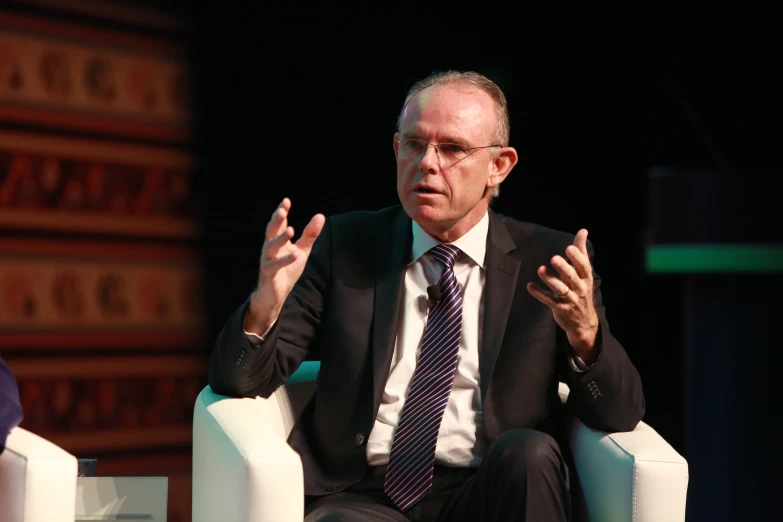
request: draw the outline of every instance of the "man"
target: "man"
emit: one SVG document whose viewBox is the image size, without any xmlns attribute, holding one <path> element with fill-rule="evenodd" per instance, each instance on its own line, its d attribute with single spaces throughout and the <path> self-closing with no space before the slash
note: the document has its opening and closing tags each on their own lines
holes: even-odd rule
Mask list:
<svg viewBox="0 0 783 522">
<path fill-rule="evenodd" d="M 208 382 L 217 393 L 235 396 L 269 396 L 308 358 L 321 359 L 317 392 L 290 434 L 289 443 L 301 456 L 304 470 L 307 521 L 411 520 L 466 521 L 569 520 L 571 511 L 569 465 L 560 422 L 563 411 L 557 393 L 559 378 L 572 389 L 566 407 L 593 428 L 615 431 L 632 430 L 644 414 L 640 377 L 607 325 L 597 276 L 592 270 L 586 229 L 575 236 L 502 217 L 489 210 L 490 202 L 518 160 L 509 143 L 508 109 L 503 92 L 483 75 L 450 71 L 429 76 L 412 87 L 402 109 L 394 138 L 400 206 L 373 212 L 355 212 L 327 218 L 317 213 L 297 241 L 287 219 L 292 203 L 285 198 L 271 216 L 261 254 L 258 286 L 221 331 L 212 354 Z M 540 278 L 546 290 L 531 280 Z"/>
<path fill-rule="evenodd" d="M 5 448 L 7 437 L 12 428 L 17 427 L 23 418 L 21 407 L 17 383 L 11 371 L 0 356 L 0 455 Z"/>
</svg>

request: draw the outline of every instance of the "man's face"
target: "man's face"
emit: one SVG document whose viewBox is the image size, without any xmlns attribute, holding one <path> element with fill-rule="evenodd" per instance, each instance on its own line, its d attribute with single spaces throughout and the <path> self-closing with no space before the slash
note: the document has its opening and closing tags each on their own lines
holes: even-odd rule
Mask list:
<svg viewBox="0 0 783 522">
<path fill-rule="evenodd" d="M 448 160 L 429 146 L 414 154 L 408 153 L 395 140 L 395 153 L 397 161 L 397 184 L 398 196 L 407 214 L 433 236 L 453 240 L 464 234 L 483 217 L 489 203 L 491 186 L 496 183 L 491 174 L 494 170 L 492 149 L 487 148 L 470 151 L 467 156 L 457 162 Z M 474 87 L 456 84 L 429 87 L 417 95 L 409 104 L 402 118 L 400 132 L 394 138 L 413 138 L 432 144 L 451 143 L 472 147 L 491 145 L 497 123 L 493 101 L 488 94 Z"/>
</svg>

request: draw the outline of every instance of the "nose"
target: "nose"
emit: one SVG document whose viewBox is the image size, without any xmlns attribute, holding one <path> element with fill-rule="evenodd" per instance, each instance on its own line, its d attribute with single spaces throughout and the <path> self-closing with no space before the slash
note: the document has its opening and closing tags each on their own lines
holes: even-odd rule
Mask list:
<svg viewBox="0 0 783 522">
<path fill-rule="evenodd" d="M 428 172 L 432 172 L 439 164 L 440 159 L 438 153 L 436 146 L 428 144 L 426 148 L 420 161 L 420 166 L 421 170 Z"/>
</svg>

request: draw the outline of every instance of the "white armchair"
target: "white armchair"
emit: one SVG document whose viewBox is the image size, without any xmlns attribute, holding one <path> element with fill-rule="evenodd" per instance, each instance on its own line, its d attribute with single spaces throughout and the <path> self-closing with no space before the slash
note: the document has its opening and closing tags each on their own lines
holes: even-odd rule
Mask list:
<svg viewBox="0 0 783 522">
<path fill-rule="evenodd" d="M 192 522 L 302 522 L 304 508 L 303 478 L 300 456 L 287 445 L 286 440 L 295 420 L 314 391 L 319 362 L 304 362 L 289 381 L 268 399 L 235 399 L 217 395 L 207 386 L 198 396 L 194 411 L 193 437 Z M 688 474 L 687 462 L 651 427 L 641 421 L 633 432 L 608 434 L 590 429 L 576 419 L 571 419 L 569 437 L 590 517 L 595 522 L 671 522 L 684 521 Z M 561 401 L 568 396 L 568 387 L 561 383 L 560 391 Z"/>
<path fill-rule="evenodd" d="M 76 488 L 77 484 L 77 458 L 49 441 L 20 427 L 12 429 L 6 442 L 6 447 L 0 456 L 0 522 L 73 522 L 75 517 Z"/>
</svg>

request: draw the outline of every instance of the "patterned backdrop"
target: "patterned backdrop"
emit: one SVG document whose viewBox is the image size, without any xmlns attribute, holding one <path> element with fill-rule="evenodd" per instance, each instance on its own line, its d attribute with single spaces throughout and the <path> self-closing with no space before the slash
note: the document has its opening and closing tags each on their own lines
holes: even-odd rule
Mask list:
<svg viewBox="0 0 783 522">
<path fill-rule="evenodd" d="M 192 162 L 185 153 L 151 146 L 128 145 L 112 142 L 0 130 L 0 227 L 72 232 L 91 232 L 116 235 L 157 236 L 192 240 L 197 234 L 196 222 L 197 210 L 190 177 Z"/>
<path fill-rule="evenodd" d="M 169 521 L 190 521 L 190 488 L 192 412 L 196 396 L 206 383 L 203 329 L 202 271 L 198 249 L 198 206 L 192 183 L 193 156 L 189 149 L 189 89 L 184 49 L 175 37 L 150 39 L 143 31 L 107 31 L 96 22 L 82 23 L 0 10 L 0 350 L 18 379 L 24 414 L 23 427 L 49 439 L 79 457 L 98 458 L 98 475 L 149 475 L 169 477 Z"/>
</svg>

